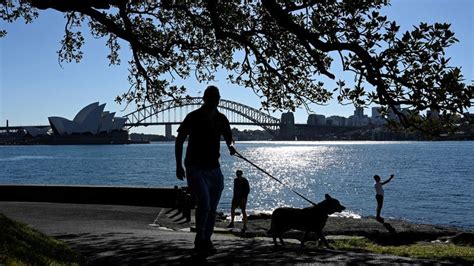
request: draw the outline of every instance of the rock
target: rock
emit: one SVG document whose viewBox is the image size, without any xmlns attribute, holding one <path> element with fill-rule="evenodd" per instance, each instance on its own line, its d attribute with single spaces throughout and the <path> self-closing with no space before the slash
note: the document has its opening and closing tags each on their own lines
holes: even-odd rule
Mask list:
<svg viewBox="0 0 474 266">
<path fill-rule="evenodd" d="M 462 233 L 457 233 L 457 234 L 453 236 L 443 237 L 439 239 L 439 240 L 458 245 L 473 246 L 474 240 L 474 233 L 466 232 L 460 232 Z"/>
<path fill-rule="evenodd" d="M 263 213 L 259 213 L 257 214 L 249 215 L 247 219 L 248 220 L 261 220 L 259 219 L 267 220 L 271 219 L 271 214 Z"/>
</svg>

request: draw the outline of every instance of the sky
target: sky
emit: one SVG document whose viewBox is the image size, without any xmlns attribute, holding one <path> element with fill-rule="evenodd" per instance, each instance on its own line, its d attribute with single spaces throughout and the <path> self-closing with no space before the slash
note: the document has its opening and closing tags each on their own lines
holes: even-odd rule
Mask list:
<svg viewBox="0 0 474 266">
<path fill-rule="evenodd" d="M 83 107 L 93 102 L 106 103 L 105 110 L 116 112 L 116 116 L 126 115 L 135 109 L 114 103 L 115 97 L 128 90 L 128 47 L 122 44 L 122 65 L 109 67 L 104 39 L 87 38 L 83 48 L 84 56 L 80 63 L 59 63 L 57 54 L 64 31 L 65 20 L 61 13 L 52 10 L 40 11 L 40 17 L 32 23 L 26 25 L 22 20 L 11 24 L 0 21 L 0 29 L 7 29 L 8 35 L 0 40 L 0 125 L 4 127 L 8 119 L 10 126 L 47 125 L 49 116 L 61 116 L 72 120 L 75 114 Z M 412 25 L 417 25 L 421 22 L 448 22 L 460 42 L 447 49 L 447 56 L 451 57 L 451 66 L 462 66 L 462 72 L 467 82 L 474 80 L 474 0 L 394 0 L 389 7 L 384 8 L 381 13 L 388 16 L 388 20 L 395 20 L 401 27 L 400 32 L 412 29 Z M 233 85 L 226 80 L 224 75 L 218 75 L 215 81 L 201 84 L 191 78 L 174 82 L 178 85 L 187 85 L 192 96 L 202 96 L 202 91 L 210 84 L 217 85 L 220 89 L 222 98 L 242 103 L 258 109 L 261 102 L 251 89 Z M 310 105 L 312 110 L 316 114 L 349 116 L 353 114 L 354 109 L 352 105 L 343 106 L 334 101 L 325 106 Z M 132 132 L 163 134 L 164 126 L 141 128 L 132 129 Z M 295 123 L 305 123 L 308 115 L 306 110 L 300 109 L 295 112 Z M 279 118 L 281 113 L 269 113 Z M 330 89 L 336 86 L 327 83 Z M 364 112 L 370 116 L 370 110 Z M 473 112 L 472 108 L 468 111 Z"/>
</svg>

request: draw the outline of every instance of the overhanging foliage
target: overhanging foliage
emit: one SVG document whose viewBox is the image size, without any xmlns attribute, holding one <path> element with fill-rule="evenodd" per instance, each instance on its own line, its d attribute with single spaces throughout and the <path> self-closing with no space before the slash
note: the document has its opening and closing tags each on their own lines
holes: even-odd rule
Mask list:
<svg viewBox="0 0 474 266">
<path fill-rule="evenodd" d="M 157 103 L 172 99 L 177 100 L 186 95 L 186 88 L 175 86 L 169 77 L 189 78 L 193 74 L 198 81 L 210 81 L 218 69 L 225 69 L 231 82 L 252 89 L 260 97 L 263 109 L 291 110 L 314 103 L 323 105 L 335 96 L 341 104 L 352 103 L 357 106 L 366 106 L 372 103 L 380 104 L 385 115 L 390 110 L 398 115 L 403 125 L 429 131 L 435 129 L 425 113 L 428 109 L 439 114 L 437 130 L 452 126 L 457 116 L 461 115 L 471 106 L 473 85 L 464 83 L 460 68 L 450 66 L 444 50 L 458 41 L 447 23 L 421 23 L 410 31 L 400 33 L 398 24 L 379 13 L 387 1 L 362 1 L 310 0 L 300 1 L 278 0 L 246 1 L 170 1 L 84 0 L 80 1 L 60 0 L 6 0 L 0 11 L 2 19 L 11 22 L 21 17 L 30 22 L 37 17 L 39 10 L 52 9 L 65 14 L 66 21 L 65 32 L 58 55 L 62 62 L 79 62 L 83 56 L 81 48 L 84 43 L 82 32 L 88 27 L 93 36 L 106 39 L 106 44 L 110 51 L 108 58 L 111 64 L 120 64 L 120 40 L 127 42 L 133 54 L 129 70 L 130 90 L 116 98 L 118 102 Z M 343 81 L 336 69 L 338 64 L 353 77 Z M 330 79 L 337 80 L 335 88 L 329 88 L 324 81 Z M 406 109 L 403 113 L 400 106 Z"/>
</svg>

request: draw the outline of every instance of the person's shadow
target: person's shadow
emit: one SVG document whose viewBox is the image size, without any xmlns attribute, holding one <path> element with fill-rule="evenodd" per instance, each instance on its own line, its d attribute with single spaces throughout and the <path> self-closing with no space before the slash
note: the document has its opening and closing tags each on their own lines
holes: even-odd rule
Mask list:
<svg viewBox="0 0 474 266">
<path fill-rule="evenodd" d="M 396 230 L 392 227 L 390 223 L 386 222 L 381 222 L 384 227 L 392 234 L 395 234 L 396 232 Z"/>
</svg>

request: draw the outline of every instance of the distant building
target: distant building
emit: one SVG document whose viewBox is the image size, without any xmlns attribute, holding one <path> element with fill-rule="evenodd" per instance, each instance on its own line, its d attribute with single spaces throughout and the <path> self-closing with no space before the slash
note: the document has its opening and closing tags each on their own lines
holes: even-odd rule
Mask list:
<svg viewBox="0 0 474 266">
<path fill-rule="evenodd" d="M 354 110 L 354 115 L 353 115 L 348 118 L 348 122 L 347 125 L 356 127 L 365 126 L 369 125 L 369 119 L 367 115 L 364 115 L 364 109 L 361 107 L 357 107 L 355 111 Z"/>
<path fill-rule="evenodd" d="M 398 116 L 395 113 L 391 108 L 389 108 L 388 113 L 388 119 L 393 121 L 397 121 L 399 120 Z M 395 109 L 400 112 L 401 112 L 400 105 L 395 105 Z"/>
<path fill-rule="evenodd" d="M 316 114 L 310 114 L 307 119 L 307 125 L 316 125 Z"/>
<path fill-rule="evenodd" d="M 289 125 L 294 125 L 295 121 L 294 120 L 294 114 L 292 112 L 288 112 L 286 113 L 282 113 L 281 118 L 281 124 L 285 124 L 286 125 L 291 124 Z"/>
<path fill-rule="evenodd" d="M 29 126 L 31 127 L 26 127 L 22 128 L 26 131 L 26 133 L 33 137 L 35 137 L 48 134 L 48 133 L 50 130 L 50 128 L 48 127 L 43 128 L 33 127 Z"/>
<path fill-rule="evenodd" d="M 383 116 L 381 115 L 380 111 L 380 107 L 372 107 L 371 123 L 374 125 L 379 126 L 384 125 L 386 122 Z"/>
<path fill-rule="evenodd" d="M 338 116 L 331 116 L 326 118 L 326 123 L 327 125 L 336 126 L 346 126 L 346 122 L 347 118 L 346 117 Z"/>
<path fill-rule="evenodd" d="M 278 138 L 284 140 L 294 140 L 296 135 L 296 130 L 294 118 L 294 114 L 292 112 L 288 112 L 286 113 L 282 113 L 280 123 L 280 127 L 279 134 Z"/>
<path fill-rule="evenodd" d="M 326 117 L 323 115 L 311 114 L 308 116 L 307 123 L 309 125 L 326 125 Z"/>
<path fill-rule="evenodd" d="M 374 119 L 379 119 L 383 118 L 380 112 L 380 107 L 372 107 L 372 113 L 371 118 Z"/>
<path fill-rule="evenodd" d="M 361 117 L 365 116 L 364 115 L 364 108 L 360 107 L 357 107 L 354 112 L 354 116 Z"/>
<path fill-rule="evenodd" d="M 348 122 L 347 125 L 349 126 L 358 127 L 365 126 L 369 125 L 369 119 L 367 116 L 361 117 L 355 116 L 351 116 L 348 118 Z"/>
</svg>

